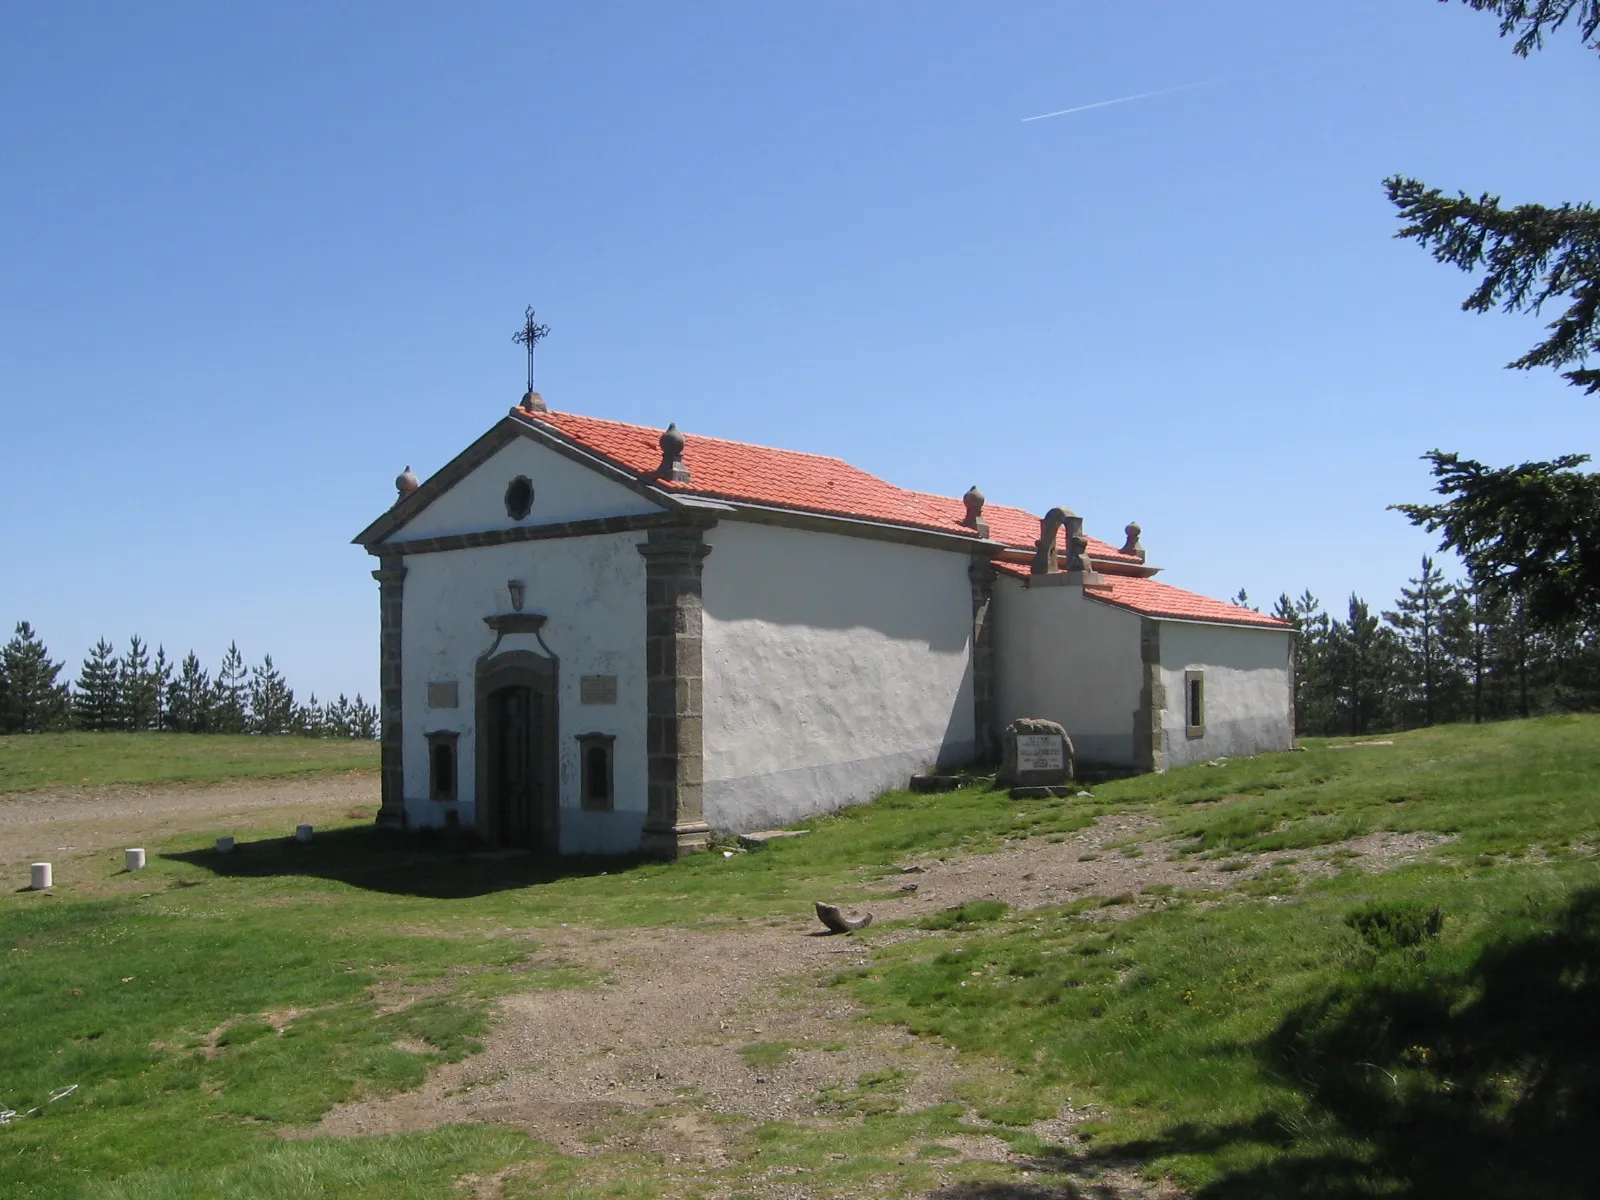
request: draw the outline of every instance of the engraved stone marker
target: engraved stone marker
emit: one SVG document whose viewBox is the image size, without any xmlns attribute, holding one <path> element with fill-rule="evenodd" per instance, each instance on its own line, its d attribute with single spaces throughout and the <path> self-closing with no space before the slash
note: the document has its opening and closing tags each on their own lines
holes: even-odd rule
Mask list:
<svg viewBox="0 0 1600 1200">
<path fill-rule="evenodd" d="M 616 675 L 587 675 L 580 677 L 580 702 L 585 705 L 616 705 L 618 692 Z"/>
<path fill-rule="evenodd" d="M 1074 747 L 1064 728 L 1057 723 L 1037 718 L 1020 718 L 1007 727 L 1003 736 L 1003 756 L 1000 781 L 1019 787 L 1046 787 L 1064 784 L 1073 777 L 1075 766 Z"/>
<path fill-rule="evenodd" d="M 427 686 L 427 705 L 431 709 L 459 708 L 459 687 L 456 681 L 447 682 L 430 682 Z"/>
</svg>

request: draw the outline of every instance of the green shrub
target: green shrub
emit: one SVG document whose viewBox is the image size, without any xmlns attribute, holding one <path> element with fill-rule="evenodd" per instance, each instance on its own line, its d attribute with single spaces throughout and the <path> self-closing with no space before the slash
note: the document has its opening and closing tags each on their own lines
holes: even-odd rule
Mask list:
<svg viewBox="0 0 1600 1200">
<path fill-rule="evenodd" d="M 1346 915 L 1344 923 L 1357 932 L 1366 943 L 1376 950 L 1411 947 L 1438 936 L 1444 922 L 1444 912 L 1438 907 L 1412 903 L 1391 903 L 1373 902 L 1356 909 Z"/>
<path fill-rule="evenodd" d="M 1008 911 L 1008 905 L 1001 901 L 986 900 L 971 902 L 945 909 L 919 922 L 921 928 L 932 930 L 948 929 L 998 920 Z"/>
</svg>

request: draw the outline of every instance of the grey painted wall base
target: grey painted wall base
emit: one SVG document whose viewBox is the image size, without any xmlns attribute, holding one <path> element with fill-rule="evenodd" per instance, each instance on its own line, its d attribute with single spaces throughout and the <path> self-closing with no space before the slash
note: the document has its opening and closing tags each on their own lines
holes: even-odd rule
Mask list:
<svg viewBox="0 0 1600 1200">
<path fill-rule="evenodd" d="M 1166 760 L 1170 768 L 1223 757 L 1244 757 L 1267 752 L 1291 749 L 1293 744 L 1284 740 L 1282 718 L 1262 717 L 1223 722 L 1208 722 L 1203 737 L 1189 739 L 1179 732 L 1168 731 L 1166 741 Z"/>
<path fill-rule="evenodd" d="M 1139 760 L 1134 737 L 1131 733 L 1127 735 L 1103 734 L 1072 735 L 1078 763 L 1082 767 L 1106 767 L 1131 768 L 1139 764 Z"/>
<path fill-rule="evenodd" d="M 705 782 L 703 794 L 706 821 L 717 830 L 737 833 L 781 826 L 872 799 L 886 791 L 905 789 L 912 775 L 922 772 L 931 762 L 946 766 L 973 760 L 977 747 L 969 741 L 927 747 L 870 759 L 794 769 L 769 774 Z"/>
<path fill-rule="evenodd" d="M 640 850 L 646 813 L 641 811 L 594 812 L 563 807 L 560 812 L 560 828 L 559 849 L 561 854 L 630 854 Z"/>
</svg>

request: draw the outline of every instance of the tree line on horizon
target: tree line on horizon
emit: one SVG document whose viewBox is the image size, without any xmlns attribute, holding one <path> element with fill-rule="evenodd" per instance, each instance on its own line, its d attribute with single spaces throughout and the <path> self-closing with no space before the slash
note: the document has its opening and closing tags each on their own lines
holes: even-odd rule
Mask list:
<svg viewBox="0 0 1600 1200">
<path fill-rule="evenodd" d="M 249 668 L 234 641 L 213 674 L 205 670 L 192 649 L 180 663 L 169 659 L 163 646 L 151 654 L 146 643 L 136 634 L 121 655 L 102 637 L 84 660 L 75 684 L 59 680 L 66 662 L 53 662 L 44 643 L 28 622 L 22 621 L 0 652 L 0 735 L 70 730 L 288 735 L 375 740 L 379 730 L 379 712 L 358 693 L 352 701 L 342 694 L 334 701 L 319 702 L 314 693 L 302 704 L 268 654 L 259 664 Z"/>
<path fill-rule="evenodd" d="M 1376 611 L 1362 598 L 1352 593 L 1343 614 L 1329 613 L 1308 590 L 1297 599 L 1281 594 L 1271 613 L 1296 629 L 1294 692 L 1296 734 L 1304 736 L 1362 735 L 1451 723 L 1523 718 L 1549 713 L 1600 709 L 1600 622 L 1575 615 L 1550 616 L 1537 611 L 1522 594 L 1488 583 L 1448 582 L 1431 556 L 1423 556 L 1419 575 L 1409 580 L 1391 610 Z M 1243 590 L 1232 603 L 1251 608 Z"/>
</svg>

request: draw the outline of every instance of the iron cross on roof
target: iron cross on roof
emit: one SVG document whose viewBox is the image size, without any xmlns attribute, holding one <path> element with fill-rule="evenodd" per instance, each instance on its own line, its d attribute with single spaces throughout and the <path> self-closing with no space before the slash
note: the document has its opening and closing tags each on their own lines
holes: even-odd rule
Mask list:
<svg viewBox="0 0 1600 1200">
<path fill-rule="evenodd" d="M 535 350 L 537 343 L 547 337 L 550 331 L 549 326 L 536 321 L 534 308 L 530 306 L 526 308 L 524 326 L 513 335 L 513 342 L 526 346 L 527 356 L 527 391 L 532 394 L 535 384 Z"/>
</svg>

